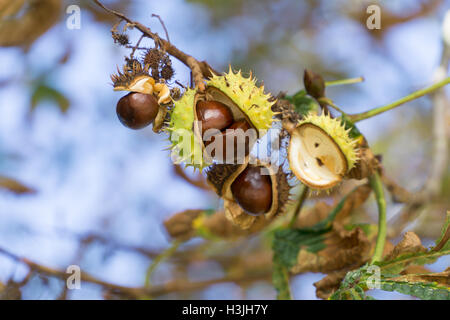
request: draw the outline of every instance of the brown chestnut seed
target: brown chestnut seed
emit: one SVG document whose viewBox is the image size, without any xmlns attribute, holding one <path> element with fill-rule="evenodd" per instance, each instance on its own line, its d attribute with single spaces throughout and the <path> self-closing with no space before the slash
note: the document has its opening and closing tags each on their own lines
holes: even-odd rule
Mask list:
<svg viewBox="0 0 450 320">
<path fill-rule="evenodd" d="M 226 162 L 228 153 L 230 154 L 230 161 L 239 155 L 238 150 L 238 141 L 242 143 L 243 139 L 240 136 L 244 134 L 251 128 L 249 124 L 246 120 L 240 120 L 235 122 L 230 126 L 224 130 L 219 134 L 214 135 L 210 138 L 204 135 L 205 140 L 204 141 L 206 146 L 213 142 L 217 139 L 222 139 L 222 154 L 216 153 L 216 150 L 212 150 L 210 156 L 214 158 L 216 157 Z M 247 156 L 249 154 L 250 144 L 250 137 L 246 136 L 244 144 L 244 155 L 242 156 Z M 231 149 L 231 141 L 233 145 L 233 149 Z"/>
<path fill-rule="evenodd" d="M 220 102 L 216 101 L 199 101 L 196 107 L 196 111 L 198 120 L 201 121 L 202 127 L 202 138 L 205 131 L 209 129 L 215 129 L 222 130 L 230 126 L 233 122 L 233 115 L 230 109 L 224 104 Z"/>
<path fill-rule="evenodd" d="M 246 120 L 241 120 L 234 122 L 232 125 L 227 128 L 227 129 L 231 129 L 235 130 L 237 129 L 241 129 L 245 132 L 249 129 L 251 128 L 249 124 Z"/>
<path fill-rule="evenodd" d="M 236 179 L 231 186 L 231 190 L 235 200 L 244 210 L 253 215 L 258 215 L 266 213 L 269 211 L 272 203 L 272 185 L 270 175 L 262 175 L 261 172 L 262 167 L 247 167 Z"/>
<path fill-rule="evenodd" d="M 131 92 L 121 98 L 117 103 L 116 112 L 121 123 L 125 126 L 132 129 L 140 129 L 148 125 L 153 122 L 156 117 L 158 113 L 159 107 L 157 100 L 153 95 L 134 92 Z"/>
</svg>

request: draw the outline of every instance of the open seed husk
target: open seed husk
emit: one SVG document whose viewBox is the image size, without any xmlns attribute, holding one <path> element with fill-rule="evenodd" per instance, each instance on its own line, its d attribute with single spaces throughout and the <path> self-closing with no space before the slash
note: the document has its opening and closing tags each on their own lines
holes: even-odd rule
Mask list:
<svg viewBox="0 0 450 320">
<path fill-rule="evenodd" d="M 258 160 L 251 163 L 248 159 L 243 165 L 217 164 L 210 167 L 207 173 L 208 181 L 218 195 L 224 199 L 225 216 L 233 223 L 243 229 L 248 229 L 257 225 L 267 225 L 276 217 L 284 213 L 285 208 L 289 198 L 291 186 L 289 185 L 286 173 L 279 167 L 273 167 L 269 164 Z M 252 166 L 263 167 L 269 175 L 271 180 L 272 196 L 272 202 L 268 211 L 263 214 L 257 215 L 253 215 L 245 211 L 235 200 L 230 187 L 237 178 L 248 166 Z"/>
<path fill-rule="evenodd" d="M 291 170 L 299 180 L 312 189 L 321 190 L 332 188 L 341 182 L 348 173 L 355 165 L 358 159 L 358 154 L 357 149 L 358 141 L 349 137 L 349 129 L 345 129 L 341 121 L 324 114 L 319 116 L 311 114 L 301 121 L 296 126 L 289 128 L 290 140 L 288 150 L 288 158 Z"/>
</svg>

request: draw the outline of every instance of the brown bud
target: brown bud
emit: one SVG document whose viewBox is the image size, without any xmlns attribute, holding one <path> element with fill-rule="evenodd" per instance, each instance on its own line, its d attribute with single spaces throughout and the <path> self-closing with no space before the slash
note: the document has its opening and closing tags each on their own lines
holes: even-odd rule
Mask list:
<svg viewBox="0 0 450 320">
<path fill-rule="evenodd" d="M 222 130 L 230 126 L 233 122 L 233 115 L 230 109 L 224 104 L 220 102 L 216 101 L 199 101 L 196 107 L 196 111 L 198 120 L 202 122 L 202 137 L 206 130 L 211 129 L 215 129 Z"/>
<path fill-rule="evenodd" d="M 231 190 L 235 201 L 245 210 L 250 214 L 254 215 L 258 215 L 266 213 L 269 211 L 272 203 L 272 183 L 269 175 L 262 175 L 261 171 L 263 167 L 251 167 L 249 166 L 235 179 L 231 186 Z"/>
<path fill-rule="evenodd" d="M 305 69 L 304 74 L 304 83 L 305 89 L 308 94 L 316 99 L 318 99 L 325 96 L 325 83 L 323 79 L 320 75 L 313 72 L 309 70 Z"/>
<path fill-rule="evenodd" d="M 159 107 L 157 100 L 153 95 L 134 92 L 131 92 L 121 98 L 117 104 L 116 112 L 121 123 L 125 126 L 132 129 L 140 129 L 148 125 L 153 122 L 158 113 Z"/>
</svg>

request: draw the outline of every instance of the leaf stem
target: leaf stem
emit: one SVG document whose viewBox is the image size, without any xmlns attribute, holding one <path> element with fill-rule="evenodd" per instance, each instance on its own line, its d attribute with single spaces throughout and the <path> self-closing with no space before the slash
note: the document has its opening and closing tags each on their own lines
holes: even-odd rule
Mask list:
<svg viewBox="0 0 450 320">
<path fill-rule="evenodd" d="M 361 77 L 357 77 L 359 78 L 352 78 L 339 80 L 331 81 L 326 81 L 325 84 L 328 88 L 329 86 L 344 85 L 351 84 L 363 82 L 365 78 Z"/>
<path fill-rule="evenodd" d="M 389 104 L 379 107 L 357 114 L 349 115 L 350 121 L 355 122 L 370 118 L 384 112 L 395 108 L 405 103 L 413 100 L 423 96 L 432 92 L 450 83 L 450 77 L 448 77 L 430 86 L 412 93 Z"/>
<path fill-rule="evenodd" d="M 302 189 L 300 192 L 296 207 L 293 215 L 288 225 L 288 228 L 292 228 L 294 225 L 299 215 L 304 203 L 308 193 L 309 188 L 305 185 L 302 184 Z"/>
<path fill-rule="evenodd" d="M 378 233 L 374 253 L 372 258 L 371 263 L 381 260 L 384 249 L 386 237 L 387 230 L 386 219 L 386 203 L 381 179 L 379 174 L 380 173 L 376 172 L 369 178 L 371 186 L 374 191 L 378 208 Z"/>
<path fill-rule="evenodd" d="M 146 272 L 145 283 L 145 287 L 148 288 L 150 287 L 150 278 L 153 272 L 160 263 L 164 260 L 171 256 L 178 248 L 182 242 L 178 240 L 174 240 L 170 247 L 165 250 L 152 261 Z"/>
</svg>

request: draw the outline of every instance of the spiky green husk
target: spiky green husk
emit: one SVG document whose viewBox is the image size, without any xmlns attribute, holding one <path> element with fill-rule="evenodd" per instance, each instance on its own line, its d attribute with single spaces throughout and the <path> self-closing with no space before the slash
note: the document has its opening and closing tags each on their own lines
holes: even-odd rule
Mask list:
<svg viewBox="0 0 450 320">
<path fill-rule="evenodd" d="M 270 97 L 270 94 L 264 94 L 264 86 L 260 87 L 256 86 L 256 79 L 251 77 L 246 78 L 242 76 L 241 71 L 234 73 L 230 67 L 229 72 L 223 76 L 213 75 L 211 79 L 207 81 L 207 85 L 217 88 L 229 97 L 247 116 L 255 128 L 259 130 L 268 130 L 272 125 L 274 113 L 271 108 L 275 101 L 269 101 Z"/>
<path fill-rule="evenodd" d="M 347 161 L 348 169 L 347 167 L 347 172 L 353 168 L 355 164 L 358 159 L 357 152 L 357 147 L 358 141 L 349 137 L 350 128 L 346 130 L 343 123 L 339 119 L 333 118 L 323 113 L 320 115 L 309 113 L 304 119 L 299 122 L 298 126 L 301 126 L 302 124 L 309 123 L 315 125 L 323 130 L 332 138 L 344 155 Z"/>
<path fill-rule="evenodd" d="M 167 129 L 165 130 L 169 131 L 170 137 L 173 160 L 177 163 L 183 162 L 188 166 L 193 166 L 196 168 L 202 169 L 212 163 L 205 162 L 202 149 L 202 143 L 196 136 L 193 131 L 194 115 L 194 102 L 196 90 L 188 89 L 184 94 L 182 98 L 174 102 L 174 107 L 172 111 L 170 121 Z"/>
<path fill-rule="evenodd" d="M 275 101 L 269 101 L 271 94 L 264 94 L 264 86 L 256 87 L 256 79 L 242 77 L 241 72 L 235 73 L 231 70 L 223 76 L 214 75 L 207 83 L 208 87 L 213 87 L 219 90 L 230 98 L 242 112 L 246 114 L 251 123 L 260 133 L 260 137 L 271 127 L 274 113 L 271 108 Z M 203 157 L 203 143 L 193 131 L 193 124 L 195 120 L 195 108 L 194 104 L 197 91 L 193 89 L 188 89 L 184 94 L 182 98 L 174 102 L 174 106 L 168 128 L 171 143 L 172 155 L 177 162 L 185 162 L 186 165 L 201 169 L 210 165 L 212 163 Z M 180 142 L 178 136 L 182 130 L 188 131 L 181 134 L 190 136 Z"/>
</svg>

